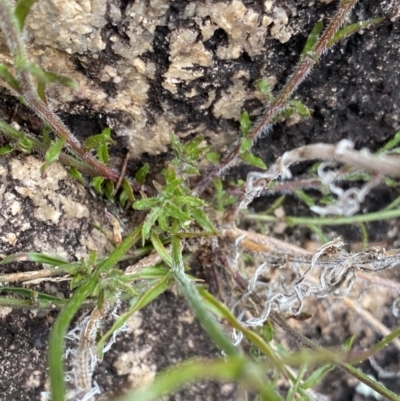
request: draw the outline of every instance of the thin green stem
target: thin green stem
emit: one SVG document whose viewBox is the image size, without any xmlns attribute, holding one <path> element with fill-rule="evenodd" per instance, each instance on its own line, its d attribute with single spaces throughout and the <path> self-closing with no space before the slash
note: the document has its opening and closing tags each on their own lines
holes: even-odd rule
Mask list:
<svg viewBox="0 0 400 401">
<path fill-rule="evenodd" d="M 371 222 L 400 217 L 400 208 L 395 210 L 384 210 L 376 212 L 346 217 L 301 217 L 289 216 L 282 219 L 290 225 L 314 225 L 318 226 L 325 225 L 340 225 Z M 253 220 L 271 222 L 277 222 L 281 220 L 273 216 L 258 215 L 252 214 L 248 214 L 243 217 L 249 220 Z"/>
<path fill-rule="evenodd" d="M 372 356 L 389 345 L 391 341 L 400 336 L 400 326 L 399 326 L 389 334 L 386 336 L 380 341 L 369 349 L 368 350 L 361 353 L 357 353 L 355 357 L 350 354 L 350 356 L 347 360 L 347 363 L 352 364 L 360 363 L 361 362 Z"/>
</svg>

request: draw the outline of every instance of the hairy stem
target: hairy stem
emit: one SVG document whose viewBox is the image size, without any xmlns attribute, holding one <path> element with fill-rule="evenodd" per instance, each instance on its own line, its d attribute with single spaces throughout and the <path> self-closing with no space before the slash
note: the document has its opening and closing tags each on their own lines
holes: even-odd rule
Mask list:
<svg viewBox="0 0 400 401">
<path fill-rule="evenodd" d="M 13 13 L 9 0 L 0 0 L 0 26 L 3 32 L 8 47 L 14 62 L 14 67 L 18 82 L 20 93 L 35 113 L 48 123 L 58 137 L 65 139 L 67 146 L 83 160 L 98 172 L 102 176 L 115 182 L 119 180 L 119 175 L 114 171 L 100 162 L 85 150 L 77 139 L 73 135 L 57 115 L 53 113 L 50 109 L 40 98 L 37 93 L 30 74 L 27 69 L 29 62 L 26 53 L 22 35 L 19 31 L 18 23 L 16 18 Z"/>
<path fill-rule="evenodd" d="M 332 39 L 343 23 L 346 17 L 358 0 L 342 0 L 338 8 L 337 12 L 311 52 L 305 55 L 297 66 L 295 71 L 274 101 L 269 106 L 261 120 L 250 131 L 248 138 L 254 140 L 267 130 L 275 117 L 287 107 L 288 101 L 303 80 L 310 72 L 312 68 L 318 61 L 322 54 L 330 47 L 329 43 Z M 202 193 L 210 184 L 213 178 L 220 175 L 236 161 L 240 153 L 241 142 L 239 141 L 230 152 L 222 158 L 220 164 L 214 167 L 197 185 L 196 190 L 198 194 Z"/>
</svg>

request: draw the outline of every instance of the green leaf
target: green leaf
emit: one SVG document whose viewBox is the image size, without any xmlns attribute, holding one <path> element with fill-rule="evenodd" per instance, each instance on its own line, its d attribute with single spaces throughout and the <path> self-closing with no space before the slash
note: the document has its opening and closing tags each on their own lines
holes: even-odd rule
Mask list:
<svg viewBox="0 0 400 401">
<path fill-rule="evenodd" d="M 342 346 L 342 350 L 346 351 L 350 351 L 350 350 L 352 347 L 355 337 L 354 335 L 352 336 L 351 336 L 346 340 Z"/>
<path fill-rule="evenodd" d="M 266 321 L 262 327 L 262 338 L 267 342 L 268 342 L 272 341 L 274 334 L 275 333 L 274 328 L 270 321 L 268 321 L 270 320 Z"/>
<path fill-rule="evenodd" d="M 163 212 L 163 210 L 162 209 L 157 207 L 158 208 L 153 208 L 149 214 L 146 217 L 142 227 L 142 244 L 144 245 L 146 240 L 149 238 L 150 233 L 151 229 L 154 225 L 158 218 Z"/>
<path fill-rule="evenodd" d="M 382 148 L 378 150 L 377 154 L 380 154 L 391 150 L 397 146 L 400 142 L 400 130 L 396 132 L 393 138 L 386 143 Z"/>
<path fill-rule="evenodd" d="M 267 167 L 263 161 L 259 158 L 248 152 L 244 152 L 239 156 L 240 158 L 241 159 L 251 165 L 258 167 L 262 169 L 266 169 Z"/>
<path fill-rule="evenodd" d="M 104 193 L 109 201 L 114 203 L 115 200 L 114 195 L 114 185 L 113 181 L 107 179 L 106 181 L 105 179 L 104 192 Z"/>
<path fill-rule="evenodd" d="M 220 160 L 220 155 L 218 153 L 214 152 L 209 152 L 208 154 L 207 152 L 205 156 L 207 160 L 214 164 L 218 164 Z"/>
<path fill-rule="evenodd" d="M 183 172 L 188 175 L 192 175 L 193 176 L 198 175 L 200 174 L 199 169 L 191 165 L 186 165 L 184 168 Z"/>
<path fill-rule="evenodd" d="M 314 26 L 308 37 L 304 47 L 301 53 L 301 56 L 305 57 L 304 56 L 311 51 L 312 51 L 318 39 L 323 28 L 323 22 L 319 20 Z"/>
<path fill-rule="evenodd" d="M 256 85 L 258 90 L 264 94 L 269 95 L 271 95 L 271 89 L 267 81 L 263 79 L 262 79 L 258 81 Z"/>
<path fill-rule="evenodd" d="M 164 215 L 166 214 L 161 214 L 158 219 L 158 223 L 162 230 L 163 230 L 166 232 L 175 233 L 176 231 L 177 230 L 173 230 L 169 223 L 169 216 Z"/>
<path fill-rule="evenodd" d="M 173 179 L 173 180 L 168 182 L 164 189 L 164 192 L 171 195 L 174 195 L 177 188 L 182 184 L 183 180 L 184 179 Z"/>
<path fill-rule="evenodd" d="M 158 235 L 154 232 L 152 232 L 150 238 L 151 241 L 154 248 L 158 254 L 164 261 L 167 265 L 171 267 L 172 265 L 172 258 L 168 251 L 165 248 Z"/>
<path fill-rule="evenodd" d="M 99 144 L 96 150 L 97 156 L 100 162 L 101 162 L 106 165 L 110 164 L 109 163 L 109 159 L 108 144 L 106 143 L 101 143 L 103 144 Z"/>
<path fill-rule="evenodd" d="M 121 185 L 122 187 L 121 195 L 124 194 L 126 194 L 123 196 L 126 196 L 126 199 L 133 203 L 135 200 L 133 190 L 129 182 L 126 178 L 124 178 Z"/>
<path fill-rule="evenodd" d="M 196 159 L 200 153 L 201 153 L 202 149 L 199 149 L 199 145 L 203 142 L 203 136 L 199 135 L 184 145 L 184 153 L 188 156 L 194 155 Z"/>
<path fill-rule="evenodd" d="M 47 103 L 47 100 L 45 91 L 46 85 L 43 81 L 39 80 L 37 86 L 37 93 L 41 100 L 45 103 Z"/>
<path fill-rule="evenodd" d="M 315 204 L 314 200 L 307 194 L 302 190 L 295 190 L 294 192 L 298 198 L 304 202 L 308 207 L 314 206 Z"/>
<path fill-rule="evenodd" d="M 93 187 L 97 193 L 101 193 L 103 192 L 102 187 L 102 185 L 105 179 L 103 176 L 97 176 L 92 179 L 91 183 Z"/>
<path fill-rule="evenodd" d="M 72 166 L 68 168 L 68 175 L 70 176 L 79 182 L 83 185 L 86 185 L 86 183 L 81 173 L 73 166 Z"/>
<path fill-rule="evenodd" d="M 28 14 L 32 6 L 37 0 L 19 0 L 15 8 L 14 13 L 15 17 L 16 17 L 19 28 L 22 33 L 23 29 L 26 17 Z"/>
<path fill-rule="evenodd" d="M 300 387 L 305 390 L 313 387 L 317 385 L 324 377 L 327 373 L 333 369 L 334 369 L 334 365 L 332 364 L 326 364 L 316 369 L 309 377 L 306 381 L 302 383 Z"/>
<path fill-rule="evenodd" d="M 209 232 L 216 232 L 216 230 L 210 219 L 208 217 L 201 209 L 195 208 L 191 210 L 191 213 L 195 220 L 197 224 L 198 224 L 204 229 Z"/>
<path fill-rule="evenodd" d="M 177 178 L 176 173 L 173 167 L 171 166 L 169 166 L 169 167 L 163 170 L 162 173 L 165 177 L 166 178 L 166 182 L 168 183 L 176 179 Z"/>
<path fill-rule="evenodd" d="M 52 128 L 46 123 L 45 123 L 41 133 L 41 135 L 45 144 L 46 144 L 49 146 L 51 145 L 51 141 L 50 134 L 52 132 Z"/>
<path fill-rule="evenodd" d="M 300 101 L 298 100 L 291 100 L 288 102 L 289 104 L 295 112 L 301 116 L 310 118 L 311 116 L 311 110 Z"/>
<path fill-rule="evenodd" d="M 168 202 L 163 206 L 163 211 L 168 215 L 178 220 L 181 226 L 182 225 L 186 225 L 191 222 L 191 217 L 186 213 L 179 207 L 169 202 Z"/>
<path fill-rule="evenodd" d="M 61 259 L 58 259 L 44 254 L 32 252 L 23 252 L 21 253 L 16 253 L 9 255 L 0 262 L 0 265 L 3 265 L 16 262 L 23 261 L 29 261 L 33 262 L 46 264 L 54 266 L 61 266 L 68 263 L 68 262 Z"/>
<path fill-rule="evenodd" d="M 8 69 L 4 64 L 0 64 L 0 78 L 5 81 L 8 85 L 16 91 L 19 92 L 20 90 L 18 82 L 16 78 L 10 73 Z"/>
<path fill-rule="evenodd" d="M 251 126 L 251 122 L 249 116 L 249 114 L 245 111 L 241 114 L 240 119 L 240 124 L 242 133 L 245 135 L 250 131 Z"/>
<path fill-rule="evenodd" d="M 161 278 L 165 276 L 169 273 L 170 270 L 162 267 L 159 264 L 158 266 L 152 267 L 144 267 L 140 272 L 129 274 L 125 274 L 127 281 L 134 281 L 146 279 L 152 279 Z"/>
<path fill-rule="evenodd" d="M 173 150 L 177 156 L 182 156 L 184 152 L 184 148 L 182 144 L 180 142 L 177 136 L 176 136 L 172 133 L 170 133 L 171 146 Z"/>
<path fill-rule="evenodd" d="M 58 138 L 60 139 L 55 140 L 48 150 L 46 151 L 45 156 L 45 163 L 40 167 L 41 172 L 45 172 L 44 171 L 49 165 L 57 160 L 58 160 L 60 154 L 62 150 L 62 149 L 66 142 L 66 138 Z"/>
<path fill-rule="evenodd" d="M 0 147 L 0 156 L 3 156 L 8 154 L 12 152 L 14 149 L 13 147 L 9 145 L 4 145 L 6 146 Z"/>
<path fill-rule="evenodd" d="M 146 163 L 136 172 L 135 177 L 136 181 L 141 184 L 143 184 L 149 171 L 149 165 L 150 164 Z"/>
<path fill-rule="evenodd" d="M 213 180 L 214 187 L 215 187 L 218 192 L 222 191 L 223 189 L 223 184 L 220 178 L 216 177 Z"/>
<path fill-rule="evenodd" d="M 110 143 L 112 144 L 116 144 L 116 143 L 111 137 L 111 129 L 109 128 L 105 128 L 102 132 L 101 134 L 94 135 L 90 137 L 85 140 L 84 145 L 85 149 L 89 150 L 93 149 L 97 149 L 99 145 L 104 144 Z"/>
<path fill-rule="evenodd" d="M 175 196 L 173 199 L 174 204 L 178 206 L 179 205 L 193 207 L 200 207 L 205 205 L 204 201 L 198 198 L 190 196 Z"/>
<path fill-rule="evenodd" d="M 374 18 L 376 19 L 372 19 L 365 21 L 363 21 L 356 23 L 348 25 L 336 32 L 336 33 L 333 37 L 327 44 L 327 48 L 331 47 L 332 46 L 337 42 L 344 38 L 349 36 L 358 31 L 364 29 L 373 24 L 376 24 L 381 22 L 385 19 L 381 18 Z"/>
<path fill-rule="evenodd" d="M 245 152 L 249 150 L 250 149 L 252 145 L 252 141 L 250 140 L 251 139 L 245 138 L 241 141 L 240 150 L 241 152 Z"/>
<path fill-rule="evenodd" d="M 150 198 L 144 198 L 135 202 L 132 207 L 136 210 L 145 210 L 150 209 L 154 207 L 160 203 L 160 201 L 157 197 L 154 197 Z"/>
</svg>

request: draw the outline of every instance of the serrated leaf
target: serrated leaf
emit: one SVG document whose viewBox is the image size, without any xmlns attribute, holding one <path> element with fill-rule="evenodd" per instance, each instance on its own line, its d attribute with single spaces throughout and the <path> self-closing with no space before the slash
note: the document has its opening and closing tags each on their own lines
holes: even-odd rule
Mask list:
<svg viewBox="0 0 400 401">
<path fill-rule="evenodd" d="M 110 128 L 105 128 L 102 132 L 101 134 L 94 135 L 90 137 L 85 140 L 84 145 L 85 149 L 89 150 L 93 149 L 97 149 L 98 146 L 102 144 L 108 144 L 106 143 L 116 144 L 116 143 L 111 137 L 111 132 Z"/>
<path fill-rule="evenodd" d="M 14 13 L 15 16 L 17 20 L 20 31 L 22 32 L 24 25 L 26 17 L 28 14 L 32 6 L 37 0 L 19 0 L 15 8 Z"/>
<path fill-rule="evenodd" d="M 314 26 L 308 37 L 304 47 L 301 53 L 301 56 L 304 56 L 313 49 L 322 31 L 323 27 L 323 22 L 319 20 Z"/>
<path fill-rule="evenodd" d="M 244 152 L 239 156 L 240 158 L 241 159 L 251 165 L 258 167 L 262 169 L 266 169 L 267 167 L 263 161 L 259 158 L 248 152 Z"/>
<path fill-rule="evenodd" d="M 195 153 L 198 155 L 201 151 L 199 148 L 199 146 L 202 142 L 203 140 L 203 136 L 200 135 L 190 141 L 184 145 L 184 152 L 188 155 Z"/>
<path fill-rule="evenodd" d="M 191 214 L 198 225 L 202 227 L 204 229 L 209 232 L 216 232 L 216 230 L 210 219 L 208 217 L 203 210 L 196 208 L 195 208 L 191 210 Z"/>
<path fill-rule="evenodd" d="M 52 132 L 52 128 L 47 124 L 44 124 L 44 126 L 41 133 L 42 138 L 45 144 L 47 144 L 49 147 L 51 143 L 51 139 L 49 134 Z"/>
<path fill-rule="evenodd" d="M 0 78 L 6 82 L 12 88 L 16 91 L 19 92 L 20 89 L 19 86 L 17 79 L 10 73 L 8 69 L 4 64 L 0 64 Z"/>
<path fill-rule="evenodd" d="M 68 170 L 69 177 L 70 176 L 82 184 L 85 185 L 86 183 L 82 175 L 76 168 L 72 166 Z"/>
<path fill-rule="evenodd" d="M 176 136 L 172 133 L 170 133 L 171 146 L 177 156 L 182 156 L 184 151 L 184 147 L 183 146 L 180 142 L 177 136 Z"/>
<path fill-rule="evenodd" d="M 148 239 L 152 228 L 160 215 L 163 213 L 163 210 L 159 208 L 153 208 L 149 214 L 146 217 L 142 227 L 142 244 L 144 245 L 146 240 Z"/>
<path fill-rule="evenodd" d="M 168 202 L 164 205 L 163 209 L 166 214 L 178 220 L 180 224 L 180 225 L 184 225 L 188 224 L 191 220 L 191 218 L 188 214 L 181 210 L 181 208 L 169 202 Z"/>
<path fill-rule="evenodd" d="M 97 176 L 92 179 L 91 183 L 96 192 L 101 193 L 103 192 L 102 188 L 102 184 L 103 184 L 105 178 L 101 176 Z"/>
<path fill-rule="evenodd" d="M 145 210 L 150 209 L 156 206 L 160 203 L 160 201 L 157 197 L 154 197 L 150 198 L 144 198 L 135 202 L 132 207 L 136 210 Z"/>
<path fill-rule="evenodd" d="M 175 205 L 189 206 L 192 207 L 199 207 L 204 206 L 204 201 L 198 198 L 190 196 L 177 196 L 173 198 Z"/>
<path fill-rule="evenodd" d="M 8 154 L 12 152 L 14 149 L 13 147 L 9 145 L 4 145 L 6 146 L 0 147 L 0 156 L 3 156 Z"/>
<path fill-rule="evenodd" d="M 114 203 L 115 199 L 114 198 L 114 185 L 113 181 L 107 179 L 106 181 L 105 179 L 104 192 L 104 193 L 109 201 Z"/>
<path fill-rule="evenodd" d="M 177 176 L 176 175 L 174 168 L 171 166 L 169 166 L 169 167 L 163 170 L 162 173 L 165 177 L 166 178 L 166 182 L 169 183 L 176 179 Z"/>
<path fill-rule="evenodd" d="M 301 116 L 310 118 L 311 116 L 311 110 L 299 100 L 291 100 L 288 102 L 294 111 L 295 112 Z"/>
<path fill-rule="evenodd" d="M 166 232 L 173 232 L 172 228 L 169 224 L 169 217 L 164 214 L 161 214 L 158 219 L 158 223 L 160 227 L 160 228 Z"/>
<path fill-rule="evenodd" d="M 149 171 L 149 165 L 150 164 L 146 163 L 136 172 L 135 177 L 136 181 L 141 184 L 143 184 Z"/>
<path fill-rule="evenodd" d="M 333 369 L 334 369 L 334 365 L 330 364 L 326 364 L 315 370 L 309 377 L 306 381 L 301 384 L 300 388 L 304 389 L 305 390 L 313 387 L 317 385 L 324 377 L 327 373 Z"/>
<path fill-rule="evenodd" d="M 188 175 L 198 175 L 200 174 L 199 170 L 195 167 L 190 165 L 186 165 L 184 169 L 184 173 Z"/>
<path fill-rule="evenodd" d="M 173 179 L 173 180 L 168 182 L 164 189 L 165 193 L 171 195 L 175 194 L 176 189 L 179 188 L 179 187 L 183 181 L 183 179 Z"/>
<path fill-rule="evenodd" d="M 249 131 L 251 127 L 251 122 L 249 116 L 249 114 L 245 111 L 241 114 L 240 119 L 240 124 L 242 133 L 246 135 Z"/>
<path fill-rule="evenodd" d="M 214 152 L 210 152 L 205 155 L 205 156 L 208 161 L 214 164 L 218 164 L 220 160 L 220 155 L 218 153 Z"/>
<path fill-rule="evenodd" d="M 373 24 L 379 23 L 383 21 L 383 18 L 374 18 L 376 19 L 372 19 L 365 21 L 363 21 L 345 26 L 345 27 L 337 31 L 335 35 L 333 37 L 327 44 L 327 48 L 328 48 L 332 46 L 337 42 L 344 38 L 349 36 L 358 31 L 368 27 L 369 26 Z"/>
</svg>

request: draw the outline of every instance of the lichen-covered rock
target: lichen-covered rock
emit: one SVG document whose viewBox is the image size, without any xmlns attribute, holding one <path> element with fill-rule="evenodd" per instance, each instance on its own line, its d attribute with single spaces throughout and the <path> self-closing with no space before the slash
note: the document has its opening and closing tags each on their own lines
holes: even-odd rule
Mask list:
<svg viewBox="0 0 400 401">
<path fill-rule="evenodd" d="M 9 157 L 0 159 L 0 175 L 1 179 L 0 202 L 0 253 L 4 255 L 21 251 L 41 252 L 60 258 L 68 260 L 77 260 L 88 255 L 89 251 L 93 250 L 104 256 L 112 248 L 107 237 L 95 227 L 100 225 L 107 229 L 108 224 L 100 203 L 95 207 L 96 202 L 87 192 L 83 186 L 70 178 L 64 167 L 56 163 L 51 165 L 41 174 L 40 168 L 43 163 L 38 157 L 21 155 L 20 157 Z M 5 265 L 2 270 L 7 269 Z"/>
</svg>

